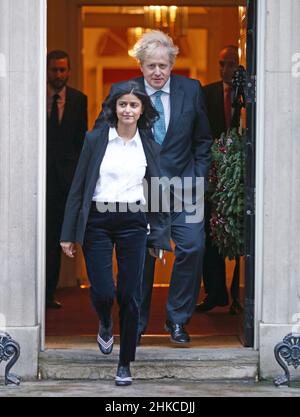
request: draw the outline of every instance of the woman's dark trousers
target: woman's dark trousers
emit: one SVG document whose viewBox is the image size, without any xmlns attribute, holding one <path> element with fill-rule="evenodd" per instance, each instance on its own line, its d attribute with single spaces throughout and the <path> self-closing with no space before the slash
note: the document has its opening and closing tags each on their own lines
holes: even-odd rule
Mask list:
<svg viewBox="0 0 300 417">
<path fill-rule="evenodd" d="M 106 328 L 110 326 L 111 320 L 111 310 L 113 305 L 115 294 L 112 259 L 114 246 L 115 246 L 118 269 L 116 291 L 119 308 L 120 340 L 120 363 L 125 366 L 135 359 L 139 314 L 138 302 L 140 294 L 144 263 L 147 232 L 147 225 L 145 213 L 141 212 L 134 213 L 130 211 L 124 212 L 110 212 L 100 213 L 97 209 L 96 204 L 92 203 L 85 234 L 83 249 L 89 278 L 91 285 L 91 300 L 101 323 Z"/>
</svg>

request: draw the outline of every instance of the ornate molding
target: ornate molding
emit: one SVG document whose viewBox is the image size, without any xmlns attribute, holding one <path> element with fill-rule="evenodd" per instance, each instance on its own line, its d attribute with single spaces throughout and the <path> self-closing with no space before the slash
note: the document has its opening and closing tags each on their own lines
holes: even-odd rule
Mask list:
<svg viewBox="0 0 300 417">
<path fill-rule="evenodd" d="M 11 337 L 8 333 L 4 332 L 0 332 L 0 363 L 3 361 L 8 362 L 5 368 L 5 385 L 12 384 L 20 385 L 20 378 L 14 374 L 10 373 L 9 372 L 12 367 L 17 361 L 20 355 L 20 347 L 18 343 L 14 340 Z"/>
<path fill-rule="evenodd" d="M 275 386 L 285 385 L 289 386 L 290 382 L 290 373 L 287 366 L 293 366 L 296 370 L 300 364 L 300 333 L 290 333 L 284 337 L 283 341 L 277 344 L 274 349 L 274 354 L 277 361 L 281 367 L 284 371 L 284 375 L 279 376 L 273 380 Z"/>
</svg>

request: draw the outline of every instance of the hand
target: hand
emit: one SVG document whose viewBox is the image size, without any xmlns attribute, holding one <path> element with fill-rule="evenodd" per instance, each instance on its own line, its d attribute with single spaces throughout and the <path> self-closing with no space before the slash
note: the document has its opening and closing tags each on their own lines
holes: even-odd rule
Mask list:
<svg viewBox="0 0 300 417">
<path fill-rule="evenodd" d="M 165 251 L 161 249 L 157 248 L 149 248 L 149 254 L 154 257 L 157 258 L 159 258 L 161 260 L 163 259 Z"/>
<path fill-rule="evenodd" d="M 71 258 L 74 258 L 74 254 L 76 253 L 75 246 L 76 245 L 72 242 L 61 242 L 60 244 L 63 252 L 64 252 L 65 255 Z"/>
</svg>

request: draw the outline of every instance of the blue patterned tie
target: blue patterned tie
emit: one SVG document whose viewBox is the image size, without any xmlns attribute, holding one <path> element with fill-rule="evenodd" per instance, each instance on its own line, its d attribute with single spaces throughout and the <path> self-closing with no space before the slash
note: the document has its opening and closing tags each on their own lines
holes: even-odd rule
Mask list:
<svg viewBox="0 0 300 417">
<path fill-rule="evenodd" d="M 159 119 L 155 122 L 154 127 L 154 135 L 155 141 L 161 145 L 162 144 L 166 134 L 165 117 L 164 111 L 163 104 L 161 99 L 162 91 L 158 91 L 154 94 L 155 98 L 155 102 L 154 105 L 159 114 Z"/>
</svg>

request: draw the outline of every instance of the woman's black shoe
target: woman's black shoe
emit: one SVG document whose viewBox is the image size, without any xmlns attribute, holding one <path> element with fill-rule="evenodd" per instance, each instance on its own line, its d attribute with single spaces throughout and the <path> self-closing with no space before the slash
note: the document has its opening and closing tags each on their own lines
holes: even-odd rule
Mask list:
<svg viewBox="0 0 300 417">
<path fill-rule="evenodd" d="M 101 352 L 107 355 L 111 353 L 113 349 L 113 345 L 114 339 L 112 334 L 112 330 L 113 326 L 111 321 L 109 326 L 110 327 L 106 328 L 100 324 L 99 333 L 97 337 L 97 342 Z"/>
<path fill-rule="evenodd" d="M 123 366 L 119 364 L 118 366 L 116 375 L 115 380 L 115 384 L 118 386 L 124 386 L 131 385 L 132 383 L 132 379 L 129 365 L 127 366 Z"/>
</svg>

